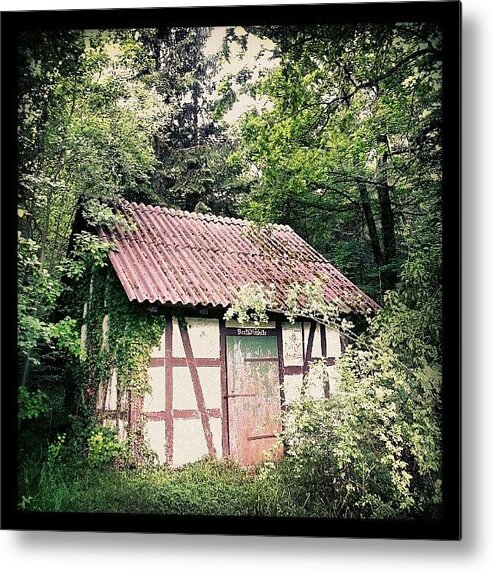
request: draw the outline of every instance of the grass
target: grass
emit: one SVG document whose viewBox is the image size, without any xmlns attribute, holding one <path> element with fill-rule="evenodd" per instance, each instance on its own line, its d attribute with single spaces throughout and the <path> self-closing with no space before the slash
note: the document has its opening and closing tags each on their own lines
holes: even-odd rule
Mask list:
<svg viewBox="0 0 493 572">
<path fill-rule="evenodd" d="M 20 508 L 31 511 L 55 512 L 118 513 L 145 514 L 257 516 L 312 516 L 301 502 L 296 502 L 288 486 L 283 472 L 272 468 L 260 467 L 251 471 L 227 461 L 206 459 L 180 468 L 124 469 L 90 467 L 85 461 L 68 461 L 50 464 L 45 461 L 39 470 L 32 464 L 24 464 L 20 476 Z"/>
</svg>

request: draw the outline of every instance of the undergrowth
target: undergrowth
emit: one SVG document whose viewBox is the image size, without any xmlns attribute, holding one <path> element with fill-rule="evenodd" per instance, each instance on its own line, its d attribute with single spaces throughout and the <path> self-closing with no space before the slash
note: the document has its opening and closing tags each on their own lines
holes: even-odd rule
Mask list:
<svg viewBox="0 0 493 572">
<path fill-rule="evenodd" d="M 23 510 L 49 512 L 121 513 L 146 514 L 195 515 L 262 516 L 314 516 L 313 507 L 307 507 L 293 497 L 287 485 L 288 470 L 268 464 L 252 469 L 246 469 L 226 460 L 205 459 L 179 468 L 158 467 L 143 469 L 119 469 L 111 466 L 95 467 L 81 459 L 52 462 L 48 457 L 38 469 L 34 463 L 23 464 L 20 474 L 19 508 Z"/>
</svg>

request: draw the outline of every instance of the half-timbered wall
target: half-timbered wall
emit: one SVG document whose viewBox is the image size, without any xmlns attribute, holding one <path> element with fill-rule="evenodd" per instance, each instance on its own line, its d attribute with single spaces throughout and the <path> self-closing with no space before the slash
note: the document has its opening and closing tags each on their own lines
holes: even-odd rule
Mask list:
<svg viewBox="0 0 493 572">
<path fill-rule="evenodd" d="M 308 371 L 310 363 L 315 359 L 324 358 L 329 367 L 329 387 L 324 387 L 321 383 L 317 385 L 308 385 L 305 390 L 314 398 L 324 398 L 336 390 L 338 377 L 336 361 L 341 354 L 341 340 L 338 330 L 310 321 L 299 321 L 292 324 L 284 321 L 282 325 L 284 387 L 285 399 L 286 404 L 299 399 L 302 387 L 303 376 Z"/>
<path fill-rule="evenodd" d="M 234 455 L 240 427 L 247 429 L 247 423 L 237 419 L 238 411 L 248 411 L 248 400 L 263 390 L 260 385 L 252 394 L 252 389 L 239 391 L 234 387 L 239 381 L 233 379 L 234 367 L 252 367 L 256 369 L 267 366 L 272 357 L 242 357 L 246 365 L 228 363 L 232 356 L 244 353 L 238 338 L 263 335 L 278 341 L 268 344 L 279 362 L 276 366 L 280 407 L 286 407 L 300 397 L 304 375 L 313 360 L 324 359 L 329 366 L 329 386 L 307 386 L 305 390 L 315 398 L 324 398 L 336 390 L 338 380 L 336 361 L 341 353 L 342 344 L 339 331 L 311 321 L 283 322 L 273 320 L 259 328 L 211 317 L 192 317 L 180 318 L 169 316 L 159 344 L 152 349 L 149 364 L 150 391 L 141 398 L 119 390 L 116 371 L 98 393 L 98 409 L 101 419 L 117 427 L 121 437 L 125 437 L 127 426 L 143 419 L 146 441 L 157 455 L 160 463 L 178 466 L 198 460 L 205 456 L 221 457 L 230 454 Z M 256 455 L 260 460 L 262 447 L 270 447 L 274 442 L 269 434 L 277 424 L 271 420 L 269 432 L 262 426 L 261 419 L 248 428 L 248 452 L 243 445 L 239 461 Z M 106 319 L 103 324 L 103 346 L 108 344 L 108 324 Z M 275 411 L 275 400 L 270 408 Z M 259 411 L 260 405 L 254 407 Z"/>
<path fill-rule="evenodd" d="M 143 412 L 148 443 L 157 454 L 160 462 L 177 466 L 197 460 L 207 455 L 211 455 L 220 458 L 222 454 L 221 381 L 219 320 L 211 318 L 198 318 L 190 317 L 179 320 L 175 317 L 168 320 L 159 346 L 153 348 L 150 361 L 149 374 L 151 382 L 151 392 L 144 397 Z"/>
</svg>

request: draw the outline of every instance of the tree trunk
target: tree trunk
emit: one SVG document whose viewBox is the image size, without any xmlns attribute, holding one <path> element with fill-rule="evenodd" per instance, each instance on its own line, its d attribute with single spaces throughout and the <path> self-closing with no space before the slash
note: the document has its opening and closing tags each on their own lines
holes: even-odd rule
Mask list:
<svg viewBox="0 0 493 572">
<path fill-rule="evenodd" d="M 379 271 L 382 264 L 382 252 L 376 225 L 371 206 L 367 186 L 363 183 L 359 183 L 358 188 L 360 196 L 360 200 L 365 219 L 369 234 L 371 246 L 375 263 Z"/>
<path fill-rule="evenodd" d="M 395 288 L 397 281 L 397 273 L 393 265 L 395 260 L 396 250 L 395 219 L 390 196 L 392 188 L 388 183 L 387 172 L 389 155 L 387 137 L 382 135 L 382 139 L 387 144 L 387 148 L 383 154 L 379 167 L 378 182 L 377 190 L 380 212 L 382 233 L 383 251 L 382 285 L 384 291 Z"/>
<path fill-rule="evenodd" d="M 85 195 L 80 195 L 77 200 L 74 209 L 73 222 L 71 227 L 71 231 L 68 242 L 67 247 L 66 255 L 68 256 L 74 250 L 75 246 L 75 240 L 78 234 L 79 234 L 86 229 L 86 225 L 85 220 L 83 214 L 83 210 L 84 204 L 88 199 Z"/>
</svg>

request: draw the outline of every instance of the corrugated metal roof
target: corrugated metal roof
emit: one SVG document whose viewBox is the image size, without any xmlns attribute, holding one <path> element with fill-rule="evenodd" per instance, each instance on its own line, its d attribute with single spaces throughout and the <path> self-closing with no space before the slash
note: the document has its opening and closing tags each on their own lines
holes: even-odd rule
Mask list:
<svg viewBox="0 0 493 572">
<path fill-rule="evenodd" d="M 277 225 L 261 228 L 247 221 L 225 217 L 219 217 L 141 204 L 124 202 L 119 208 L 134 223 L 135 229 L 124 232 L 117 228 L 113 233 L 100 227 L 99 234 L 102 239 L 115 245 L 108 256 L 130 300 L 189 305 L 208 305 L 225 307 L 232 303 L 238 288 L 245 284 L 256 283 L 269 287 L 273 283 L 276 288 L 275 309 L 285 309 L 283 302 L 291 285 L 296 282 L 305 283 L 320 280 L 324 283 L 326 300 L 338 300 L 351 309 L 364 312 L 370 309 L 378 309 L 378 305 L 374 302 L 292 230 L 289 226 Z"/>
</svg>

